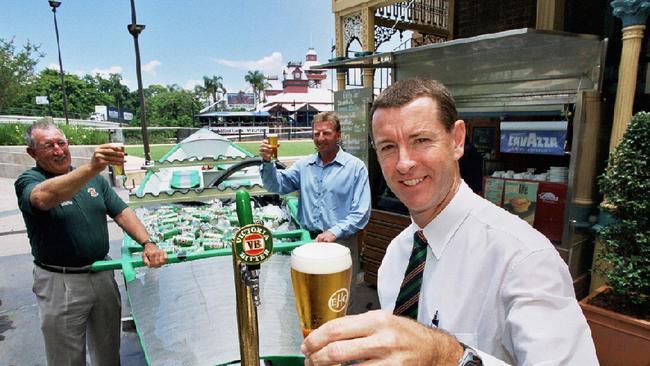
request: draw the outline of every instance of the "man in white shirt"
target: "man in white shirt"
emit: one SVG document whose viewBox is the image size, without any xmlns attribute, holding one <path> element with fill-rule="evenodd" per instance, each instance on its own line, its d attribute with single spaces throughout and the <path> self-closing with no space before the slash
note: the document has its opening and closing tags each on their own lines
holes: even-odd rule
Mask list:
<svg viewBox="0 0 650 366">
<path fill-rule="evenodd" d="M 598 365 L 589 328 L 575 298 L 568 268 L 550 242 L 525 222 L 476 195 L 460 178 L 458 160 L 463 154 L 465 123 L 458 118 L 453 98 L 444 85 L 432 80 L 410 79 L 396 82 L 376 99 L 371 110 L 373 144 L 384 176 L 390 188 L 409 210 L 413 223 L 390 243 L 378 274 L 378 289 L 382 310 L 333 320 L 311 333 L 305 340 L 301 349 L 310 365 L 328 365 L 353 360 L 369 360 L 374 365 Z"/>
</svg>

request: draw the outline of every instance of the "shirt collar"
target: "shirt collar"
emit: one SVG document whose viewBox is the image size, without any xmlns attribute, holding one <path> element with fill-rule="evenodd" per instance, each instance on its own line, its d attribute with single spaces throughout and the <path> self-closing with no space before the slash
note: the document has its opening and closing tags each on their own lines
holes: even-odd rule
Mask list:
<svg viewBox="0 0 650 366">
<path fill-rule="evenodd" d="M 472 206 L 471 204 L 472 192 L 465 182 L 461 180 L 461 184 L 458 191 L 446 207 L 429 223 L 423 229 L 424 234 L 433 253 L 437 259 L 440 259 L 448 244 L 470 211 Z M 413 231 L 418 230 L 418 226 L 412 222 Z"/>
<path fill-rule="evenodd" d="M 339 146 L 338 152 L 337 153 L 335 157 L 332 161 L 331 163 L 335 162 L 339 164 L 344 166 L 350 159 L 349 155 L 343 151 L 343 149 Z M 308 159 L 308 164 L 314 164 L 318 163 L 319 166 L 323 166 L 322 161 L 318 152 L 316 153 L 311 155 Z"/>
</svg>

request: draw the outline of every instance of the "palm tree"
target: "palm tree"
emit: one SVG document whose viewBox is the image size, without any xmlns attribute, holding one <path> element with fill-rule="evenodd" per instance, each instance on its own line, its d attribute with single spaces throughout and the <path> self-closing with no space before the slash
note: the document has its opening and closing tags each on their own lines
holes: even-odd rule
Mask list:
<svg viewBox="0 0 650 366">
<path fill-rule="evenodd" d="M 260 100 L 260 96 L 263 91 L 271 85 L 266 81 L 266 78 L 262 72 L 258 70 L 254 71 L 248 71 L 247 76 L 246 74 L 244 80 L 252 86 L 253 92 L 256 96 L 258 101 Z"/>
<path fill-rule="evenodd" d="M 217 101 L 217 95 L 220 94 L 225 95 L 226 90 L 222 82 L 224 79 L 220 76 L 216 75 L 211 77 L 205 76 L 203 78 L 203 87 L 202 89 L 206 94 L 209 98 L 211 97 L 213 103 Z"/>
</svg>

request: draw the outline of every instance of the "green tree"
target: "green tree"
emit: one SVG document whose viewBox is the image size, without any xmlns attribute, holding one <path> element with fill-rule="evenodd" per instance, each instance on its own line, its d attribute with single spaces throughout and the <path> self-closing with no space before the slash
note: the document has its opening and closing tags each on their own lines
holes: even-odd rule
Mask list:
<svg viewBox="0 0 650 366">
<path fill-rule="evenodd" d="M 152 85 L 147 88 L 151 94 L 147 99 L 147 116 L 148 124 L 152 126 L 172 126 L 195 127 L 199 125 L 194 120 L 194 115 L 200 108 L 200 104 L 191 91 L 181 89 L 177 90 L 168 88 L 158 85 Z"/>
<path fill-rule="evenodd" d="M 117 109 L 126 108 L 126 103 L 129 98 L 129 90 L 127 86 L 121 84 L 122 78 L 121 74 L 110 73 L 108 79 L 104 79 L 101 75 L 96 75 L 94 77 L 98 84 L 98 90 L 102 93 L 110 96 L 112 100 L 107 105 L 116 107 Z"/>
<path fill-rule="evenodd" d="M 94 111 L 94 105 L 108 104 L 106 102 L 111 97 L 100 92 L 92 78 L 87 75 L 82 78 L 73 74 L 65 74 L 66 93 L 68 100 L 68 109 L 70 118 L 88 118 L 89 114 Z M 51 109 L 52 114 L 56 117 L 63 117 L 63 95 L 61 89 L 61 84 L 59 71 L 47 68 L 38 73 L 36 80 L 31 87 L 18 104 L 18 106 L 24 109 L 33 109 L 38 106 L 34 104 L 35 96 L 40 95 L 48 96 L 50 103 L 48 107 L 43 107 L 39 106 L 42 114 L 49 113 L 46 109 Z"/>
<path fill-rule="evenodd" d="M 256 95 L 257 101 L 261 101 L 261 94 L 266 88 L 270 87 L 270 83 L 267 82 L 266 78 L 262 72 L 258 70 L 253 71 L 248 71 L 244 78 L 246 82 L 248 82 L 251 86 L 255 95 Z"/>
<path fill-rule="evenodd" d="M 9 40 L 0 39 L 0 109 L 7 107 L 12 107 L 28 93 L 36 78 L 34 69 L 38 62 L 38 60 L 45 55 L 39 51 L 39 46 L 27 42 L 20 51 L 16 51 L 13 39 Z"/>
</svg>

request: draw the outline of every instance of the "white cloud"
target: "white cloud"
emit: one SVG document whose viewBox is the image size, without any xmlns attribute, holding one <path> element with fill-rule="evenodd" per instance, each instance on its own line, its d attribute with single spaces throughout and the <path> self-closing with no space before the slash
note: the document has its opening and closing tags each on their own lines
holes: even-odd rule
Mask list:
<svg viewBox="0 0 650 366">
<path fill-rule="evenodd" d="M 59 64 L 57 63 L 52 63 L 47 66 L 47 69 L 56 70 L 54 71 L 59 71 Z"/>
<path fill-rule="evenodd" d="M 191 80 L 187 80 L 183 86 L 184 89 L 192 91 L 196 85 L 202 85 L 203 81 L 202 80 L 198 80 L 190 79 Z"/>
<path fill-rule="evenodd" d="M 119 66 L 110 66 L 110 67 L 102 69 L 103 68 L 95 68 L 91 70 L 90 75 L 95 75 L 99 74 L 102 78 L 108 78 L 110 74 L 122 74 L 123 70 L 123 67 Z"/>
<path fill-rule="evenodd" d="M 156 76 L 156 68 L 161 65 L 161 62 L 157 60 L 153 60 L 149 62 L 148 62 L 143 65 L 142 66 L 142 70 L 147 73 L 153 76 Z"/>
<path fill-rule="evenodd" d="M 261 70 L 265 74 L 276 74 L 282 69 L 283 65 L 282 56 L 281 52 L 277 51 L 258 60 L 245 60 L 237 61 L 222 59 L 215 59 L 214 61 L 221 65 L 243 70 Z"/>
</svg>

